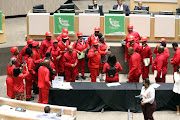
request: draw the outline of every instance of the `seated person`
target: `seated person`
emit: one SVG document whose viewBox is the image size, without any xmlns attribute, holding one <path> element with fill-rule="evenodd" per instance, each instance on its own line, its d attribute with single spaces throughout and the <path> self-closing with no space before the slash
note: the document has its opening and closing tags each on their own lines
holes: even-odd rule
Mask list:
<svg viewBox="0 0 180 120">
<path fill-rule="evenodd" d="M 135 6 L 134 10 L 145 10 L 149 11 L 148 7 L 143 6 L 142 3 L 143 2 L 138 2 L 138 6 Z"/>
<path fill-rule="evenodd" d="M 97 1 L 93 1 L 93 9 L 95 10 L 99 10 L 99 5 L 98 7 Z"/>
<path fill-rule="evenodd" d="M 113 10 L 123 10 L 123 12 L 127 15 L 125 16 L 129 16 L 130 12 L 130 11 L 127 5 L 124 4 L 123 5 L 122 0 L 117 0 L 117 2 L 118 4 L 113 6 Z"/>
</svg>

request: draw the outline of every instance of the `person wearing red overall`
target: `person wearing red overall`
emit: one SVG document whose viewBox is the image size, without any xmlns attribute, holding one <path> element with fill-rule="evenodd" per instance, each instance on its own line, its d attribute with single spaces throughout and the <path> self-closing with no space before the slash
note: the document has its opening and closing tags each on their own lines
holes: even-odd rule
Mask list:
<svg viewBox="0 0 180 120">
<path fill-rule="evenodd" d="M 62 31 L 63 32 L 55 39 L 59 42 L 62 41 L 62 33 L 65 33 L 68 35 L 68 29 L 67 28 L 63 28 Z M 71 41 L 69 37 L 68 38 L 68 40 L 71 45 Z"/>
<path fill-rule="evenodd" d="M 62 36 L 62 41 L 58 42 L 58 45 L 60 49 L 62 56 L 59 60 L 59 61 L 58 65 L 59 63 L 58 67 L 59 66 L 58 70 L 58 74 L 61 76 L 64 76 L 64 80 L 65 78 L 64 66 L 63 61 L 64 57 L 64 53 L 66 53 L 67 49 L 67 48 L 70 44 L 68 40 L 66 39 L 68 39 L 68 35 L 65 33 L 63 33 Z"/>
<path fill-rule="evenodd" d="M 88 46 L 84 40 L 83 39 L 83 33 L 82 32 L 78 32 L 77 34 L 78 38 L 78 40 L 74 42 L 73 47 L 73 49 L 75 49 L 81 52 L 81 54 L 85 54 L 86 51 Z M 86 79 L 84 75 L 85 73 L 85 58 L 81 58 L 79 59 L 78 60 L 77 69 L 77 73 L 76 80 L 78 80 L 79 76 L 79 67 L 81 64 L 81 78 L 85 80 Z"/>
<path fill-rule="evenodd" d="M 27 45 L 24 47 L 23 48 L 20 52 L 19 55 L 19 59 L 21 64 L 24 63 L 25 58 L 26 60 L 28 56 L 28 55 L 25 54 L 26 47 L 27 48 L 29 48 L 27 47 L 32 48 L 32 43 L 35 41 L 31 39 L 28 39 L 27 41 Z M 23 59 L 24 56 L 24 60 Z"/>
<path fill-rule="evenodd" d="M 52 36 L 51 32 L 47 32 L 45 33 L 46 39 L 44 39 L 41 43 L 40 49 L 40 53 L 42 60 L 44 58 L 47 51 L 49 47 L 53 44 L 53 40 L 51 38 Z"/>
<path fill-rule="evenodd" d="M 155 70 L 157 70 L 157 74 L 155 78 L 156 82 L 166 83 L 165 82 L 165 77 L 167 73 L 167 58 L 165 54 L 166 54 L 164 51 L 164 47 L 162 46 L 161 45 L 158 49 L 158 54 L 157 54 L 155 59 L 152 65 L 152 68 L 151 69 L 154 74 Z"/>
<path fill-rule="evenodd" d="M 60 66 L 58 65 L 60 61 L 59 61 L 62 56 L 62 52 L 61 54 L 60 49 L 58 46 L 58 41 L 57 40 L 53 40 L 53 45 L 48 48 L 47 52 L 50 52 L 54 61 L 53 62 L 55 66 L 56 74 L 58 73 L 58 70 Z"/>
<path fill-rule="evenodd" d="M 27 79 L 26 78 L 29 74 L 28 69 L 25 70 L 27 71 L 23 74 L 21 74 L 21 71 L 19 67 L 15 67 L 17 68 L 14 68 L 13 73 L 14 88 L 15 94 L 15 98 L 18 100 L 23 100 L 24 98 L 24 89 L 25 91 L 24 86 L 23 79 Z M 27 68 L 27 64 L 25 64 L 26 69 Z"/>
<path fill-rule="evenodd" d="M 41 62 L 40 54 L 38 48 L 39 50 L 39 42 L 35 41 L 37 42 L 34 42 L 32 45 L 33 57 L 32 57 L 34 61 L 36 66 Z"/>
<path fill-rule="evenodd" d="M 134 47 L 132 48 L 136 51 L 135 52 L 139 53 L 139 45 L 135 42 L 134 41 L 135 37 L 134 39 L 134 36 L 130 36 L 128 37 L 128 41 L 129 41 L 125 47 L 125 62 L 126 62 L 130 60 L 130 55 L 128 53 L 128 48 L 130 47 Z"/>
<path fill-rule="evenodd" d="M 7 91 L 7 95 L 12 99 L 16 98 L 15 97 L 14 86 L 13 75 L 13 71 L 15 67 L 16 62 L 17 64 L 17 59 L 15 58 L 11 58 L 11 59 L 8 65 L 7 66 L 7 75 L 6 79 Z"/>
<path fill-rule="evenodd" d="M 95 41 L 99 41 L 98 34 L 99 36 L 100 31 L 100 27 L 95 27 L 94 30 L 94 34 L 90 35 L 87 40 L 87 43 L 89 47 L 91 47 L 93 42 L 93 41 L 97 40 Z"/>
<path fill-rule="evenodd" d="M 129 82 L 139 82 L 139 78 L 141 74 L 141 57 L 139 53 L 135 52 L 133 48 L 131 47 L 129 47 L 128 50 L 128 54 L 131 56 L 129 62 L 129 72 L 127 76 L 127 77 L 129 80 Z"/>
<path fill-rule="evenodd" d="M 66 82 L 75 82 L 75 80 L 77 75 L 76 71 L 77 73 L 77 69 L 76 67 L 78 63 L 77 52 L 75 49 L 74 51 L 72 46 L 68 46 L 68 53 L 67 51 L 64 55 L 64 59 L 65 71 Z"/>
<path fill-rule="evenodd" d="M 25 80 L 26 84 L 26 101 L 30 101 L 34 100 L 34 97 L 31 96 L 31 91 L 33 86 L 33 82 L 36 82 L 37 84 L 37 75 L 35 71 L 34 70 L 36 66 L 35 67 L 35 62 L 33 58 L 34 55 L 32 50 L 28 48 L 26 50 L 26 54 L 29 56 L 27 60 L 27 65 L 29 73 L 30 73 L 29 76 L 27 76 Z"/>
<path fill-rule="evenodd" d="M 104 65 L 103 69 L 103 73 L 106 73 L 106 78 L 105 82 L 119 82 L 119 71 L 122 71 L 124 69 L 120 66 L 122 65 L 118 62 L 117 61 L 115 55 L 111 56 L 110 57 L 109 55 L 108 60 Z M 108 73 L 109 70 L 111 66 L 114 66 L 115 70 L 115 75 L 114 76 L 110 76 Z"/>
<path fill-rule="evenodd" d="M 173 80 L 174 78 L 174 72 L 176 72 L 178 68 L 178 67 L 180 64 L 180 48 L 178 48 L 178 44 L 175 42 L 171 44 L 173 45 L 172 46 L 175 51 L 174 56 L 171 60 L 171 62 L 170 62 L 173 66 L 174 70 L 173 71 Z"/>
<path fill-rule="evenodd" d="M 16 58 L 17 59 L 17 63 L 15 65 L 16 67 L 20 67 L 19 57 L 18 56 L 19 52 L 18 47 L 14 47 L 16 46 L 12 47 L 11 48 L 10 50 L 13 55 L 12 58 Z"/>
<path fill-rule="evenodd" d="M 38 103 L 46 104 L 48 103 L 49 95 L 49 88 L 51 87 L 50 78 L 50 72 L 48 68 L 46 68 L 50 65 L 50 61 L 47 59 L 45 59 L 43 63 L 43 66 L 40 66 L 38 70 L 38 80 L 39 94 L 39 98 Z"/>
<path fill-rule="evenodd" d="M 139 46 L 139 41 L 141 38 L 139 34 L 137 32 L 133 31 L 133 25 L 129 24 L 127 27 L 128 33 L 129 33 L 126 37 L 126 46 L 129 41 L 128 40 L 129 36 L 134 36 L 134 40 L 136 44 L 137 43 Z"/>
<path fill-rule="evenodd" d="M 141 60 L 142 63 L 141 64 L 142 78 L 143 79 L 149 78 L 149 67 L 152 63 L 153 62 L 152 58 L 152 54 L 151 49 L 147 44 L 147 39 L 148 41 L 147 37 L 143 37 L 141 38 L 142 46 L 140 46 L 140 50 Z M 149 61 L 146 63 L 144 62 Z"/>
<path fill-rule="evenodd" d="M 99 67 L 101 60 L 101 55 L 111 54 L 111 53 L 110 51 L 104 52 L 99 50 L 101 49 L 98 47 L 99 42 L 96 40 L 92 42 L 92 46 L 89 50 L 87 56 L 89 58 L 88 62 L 88 66 L 91 74 L 91 82 L 96 82 L 96 78 L 97 80 L 98 82 L 99 80 Z"/>
</svg>

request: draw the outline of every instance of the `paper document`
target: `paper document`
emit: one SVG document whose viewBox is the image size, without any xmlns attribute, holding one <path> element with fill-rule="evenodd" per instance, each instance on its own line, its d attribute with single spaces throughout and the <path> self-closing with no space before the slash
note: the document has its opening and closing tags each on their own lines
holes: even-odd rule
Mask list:
<svg viewBox="0 0 180 120">
<path fill-rule="evenodd" d="M 159 84 L 155 83 L 150 85 L 154 88 L 157 88 L 161 85 Z"/>
<path fill-rule="evenodd" d="M 145 65 L 145 66 L 149 66 L 150 62 L 150 58 L 144 58 L 143 61 Z"/>
<path fill-rule="evenodd" d="M 60 87 L 62 83 L 61 81 L 53 80 L 52 81 L 52 88 L 60 88 Z"/>
<path fill-rule="evenodd" d="M 71 85 L 70 86 L 70 82 L 62 82 L 64 83 L 60 85 L 60 89 L 68 90 L 73 89 Z"/>
<path fill-rule="evenodd" d="M 81 53 L 81 55 L 80 55 L 77 53 L 78 60 L 79 59 L 85 58 L 85 53 L 83 51 L 79 53 Z"/>
<path fill-rule="evenodd" d="M 115 83 L 107 83 L 106 85 L 109 87 L 115 86 L 119 86 L 122 85 L 118 82 L 113 82 Z"/>
<path fill-rule="evenodd" d="M 157 75 L 157 70 L 154 70 L 154 76 L 156 79 Z M 162 70 L 161 73 L 160 78 L 162 78 Z"/>
</svg>

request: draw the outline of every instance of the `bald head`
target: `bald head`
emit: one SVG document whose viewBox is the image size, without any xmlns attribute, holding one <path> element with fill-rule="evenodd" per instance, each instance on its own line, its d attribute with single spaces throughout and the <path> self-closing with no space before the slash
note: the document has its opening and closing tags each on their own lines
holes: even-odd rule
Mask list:
<svg viewBox="0 0 180 120">
<path fill-rule="evenodd" d="M 164 47 L 163 46 L 159 46 L 158 49 L 158 53 L 160 54 L 164 52 Z"/>
<path fill-rule="evenodd" d="M 142 7 L 142 2 L 138 2 L 138 5 L 141 9 Z"/>
<path fill-rule="evenodd" d="M 45 59 L 43 62 L 43 65 L 47 67 L 50 65 L 50 60 L 49 59 Z"/>
<path fill-rule="evenodd" d="M 68 48 L 68 52 L 71 54 L 73 52 L 73 48 L 70 44 L 67 48 Z"/>
<path fill-rule="evenodd" d="M 131 55 L 134 53 L 134 48 L 133 47 L 129 47 L 128 50 L 128 54 Z"/>
</svg>

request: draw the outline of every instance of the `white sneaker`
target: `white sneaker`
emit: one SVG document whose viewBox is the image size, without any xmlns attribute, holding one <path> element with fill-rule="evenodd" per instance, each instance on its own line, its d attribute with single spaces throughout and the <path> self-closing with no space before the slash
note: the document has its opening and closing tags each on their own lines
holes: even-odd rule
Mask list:
<svg viewBox="0 0 180 120">
<path fill-rule="evenodd" d="M 100 82 L 99 76 L 96 77 L 96 82 Z"/>
</svg>

